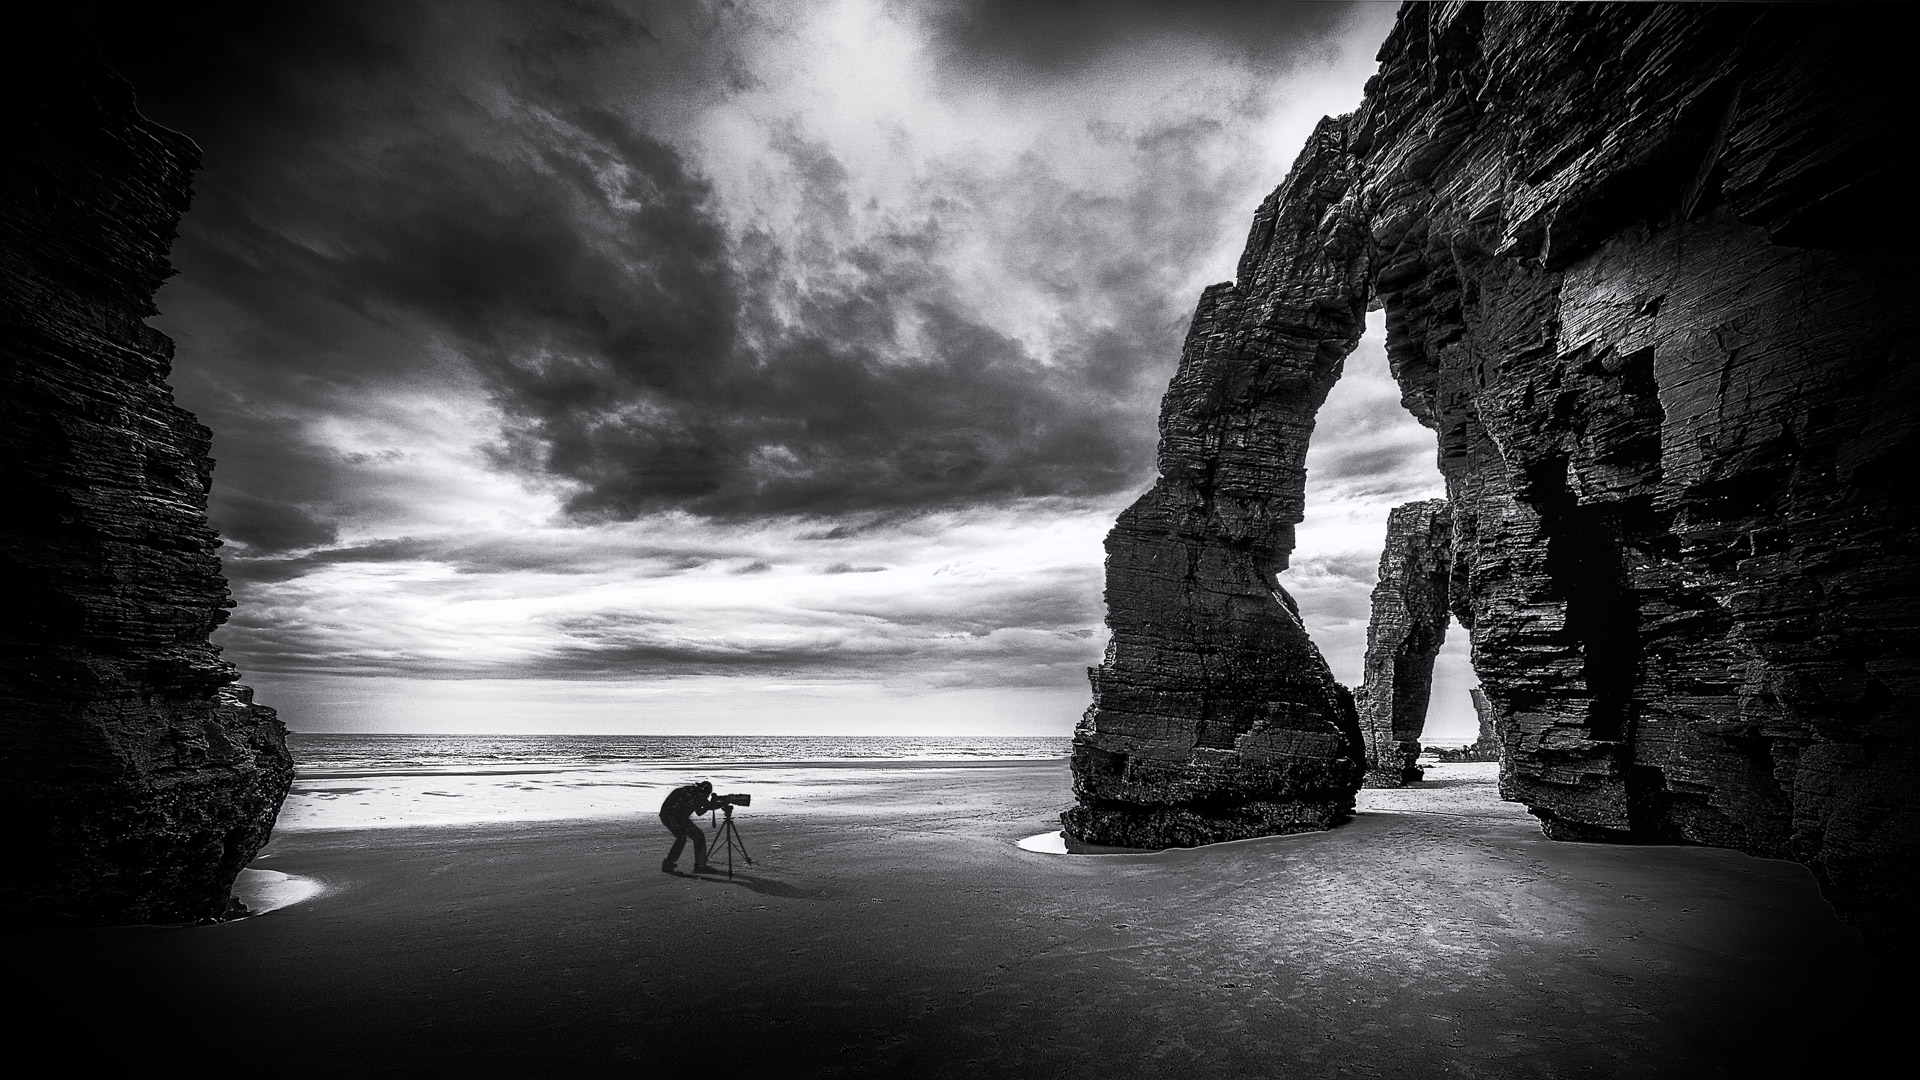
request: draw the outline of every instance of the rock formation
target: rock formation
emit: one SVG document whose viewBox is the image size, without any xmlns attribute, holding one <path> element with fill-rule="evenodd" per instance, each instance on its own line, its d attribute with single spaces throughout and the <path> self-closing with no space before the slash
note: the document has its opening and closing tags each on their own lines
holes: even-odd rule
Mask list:
<svg viewBox="0 0 1920 1080">
<path fill-rule="evenodd" d="M 1500 760 L 1500 744 L 1490 702 L 1482 688 L 1475 686 L 1468 691 L 1474 705 L 1478 721 L 1478 736 L 1474 742 L 1462 747 L 1432 749 L 1432 753 L 1442 762 L 1490 762 Z"/>
<path fill-rule="evenodd" d="M 1237 284 L 1215 285 L 1203 294 L 1161 411 L 1158 483 L 1125 512 L 1107 539 L 1109 647 L 1105 663 L 1092 673 L 1096 699 L 1077 733 L 1072 765 L 1077 806 L 1063 817 L 1067 834 L 1087 842 L 1142 845 L 1189 844 L 1329 826 L 1350 813 L 1363 768 L 1361 738 L 1350 696 L 1333 678 L 1275 576 L 1285 569 L 1303 509 L 1304 455 L 1316 413 L 1363 328 L 1366 302 L 1364 232 L 1353 223 L 1348 122 L 1324 120 L 1287 181 L 1261 206 Z"/>
<path fill-rule="evenodd" d="M 1369 294 L 1386 307 L 1390 361 L 1407 407 L 1436 433 L 1453 516 L 1454 590 L 1503 747 L 1502 794 L 1527 804 L 1553 838 L 1703 842 L 1806 862 L 1838 909 L 1880 941 L 1912 953 L 1920 828 L 1920 628 L 1920 512 L 1899 472 L 1920 453 L 1910 178 L 1915 111 L 1894 34 L 1863 32 L 1859 16 L 1815 5 L 1444 5 L 1406 6 L 1356 113 L 1325 124 L 1257 221 L 1237 283 L 1209 290 L 1163 415 L 1162 480 L 1114 529 L 1108 586 L 1116 648 L 1094 677 L 1095 703 L 1076 738 L 1075 778 L 1084 809 L 1177 817 L 1181 792 L 1211 790 L 1201 701 L 1276 701 L 1290 661 L 1311 681 L 1323 670 L 1310 648 L 1289 640 L 1284 658 L 1221 661 L 1216 642 L 1254 643 L 1238 630 L 1286 605 L 1260 606 L 1248 571 L 1283 561 L 1286 525 L 1301 516 L 1298 470 L 1321 376 L 1277 418 L 1265 393 L 1274 342 L 1318 347 L 1312 372 L 1333 372 L 1356 305 Z M 1334 736 L 1304 731 L 1276 786 L 1244 797 L 1284 802 L 1296 789 L 1334 807 L 1339 779 L 1358 782 Z M 1134 762 L 1155 764 L 1129 788 Z"/>
<path fill-rule="evenodd" d="M 1429 703 L 1435 658 L 1444 641 L 1449 619 L 1450 536 L 1451 518 L 1445 499 L 1404 504 L 1390 512 L 1377 583 L 1372 593 L 1363 689 L 1354 696 L 1367 752 L 1367 786 L 1400 786 L 1421 777 L 1416 763 Z"/>
<path fill-rule="evenodd" d="M 0 531 L 0 591 L 8 597 L 9 617 L 0 627 L 0 818 L 5 830 L 0 909 L 13 918 L 60 922 L 182 921 L 222 915 L 236 874 L 266 840 L 293 773 L 283 728 L 271 709 L 256 705 L 208 638 L 231 606 L 206 513 L 210 433 L 174 403 L 167 382 L 172 342 L 143 323 L 169 267 L 166 255 L 187 202 L 198 152 L 190 141 L 141 118 L 130 87 L 81 52 L 22 29 L 5 51 L 7 169 L 0 173 L 0 411 L 0 479 L 8 512 Z"/>
<path fill-rule="evenodd" d="M 1471 745 L 1475 748 L 1493 748 L 1498 746 L 1498 737 L 1491 704 L 1482 687 L 1476 686 L 1469 689 L 1469 695 L 1475 709 L 1478 725 L 1477 740 Z"/>
</svg>

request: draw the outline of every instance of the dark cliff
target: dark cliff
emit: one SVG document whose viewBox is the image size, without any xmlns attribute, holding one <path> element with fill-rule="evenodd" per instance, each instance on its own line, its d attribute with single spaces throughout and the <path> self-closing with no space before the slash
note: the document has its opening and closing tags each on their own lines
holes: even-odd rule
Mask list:
<svg viewBox="0 0 1920 1080">
<path fill-rule="evenodd" d="M 0 582 L 11 611 L 0 631 L 0 816 L 5 832 L 0 908 L 13 917 L 62 922 L 181 921 L 222 915 L 236 874 L 265 842 L 293 773 L 283 728 L 271 709 L 256 704 L 208 639 L 231 606 L 206 511 L 210 432 L 174 403 L 167 384 L 172 342 L 146 325 L 157 287 L 171 272 L 166 255 L 189 198 L 198 152 L 191 142 L 140 117 L 130 87 L 61 36 L 29 21 L 4 49 L 8 164 L 0 179 L 0 487 L 9 512 L 0 528 Z"/>
<path fill-rule="evenodd" d="M 1336 185 L 1344 193 L 1311 230 L 1277 233 L 1271 201 L 1257 219 L 1236 286 L 1241 321 L 1206 331 L 1219 339 L 1256 338 L 1263 318 L 1325 275 L 1259 277 L 1248 268 L 1347 265 L 1356 292 L 1386 306 L 1390 359 L 1407 407 L 1436 432 L 1452 517 L 1454 607 L 1473 636 L 1475 662 L 1502 747 L 1502 793 L 1527 804 L 1554 838 L 1709 843 L 1808 863 L 1839 910 L 1878 938 L 1911 951 L 1920 814 L 1920 744 L 1913 705 L 1920 686 L 1920 514 L 1899 471 L 1917 454 L 1913 226 L 1901 185 L 1912 173 L 1914 109 L 1895 45 L 1844 8 L 1808 5 L 1434 5 L 1407 5 L 1359 110 L 1335 123 L 1337 150 L 1316 139 L 1279 193 L 1281 218 L 1315 210 L 1295 193 Z M 1241 669 L 1185 660 L 1222 625 L 1155 599 L 1126 559 L 1108 565 L 1115 638 L 1149 624 L 1164 638 L 1151 656 L 1119 649 L 1095 676 L 1096 701 L 1075 750 L 1076 777 L 1093 769 L 1107 749 L 1108 689 L 1179 667 L 1192 696 L 1233 697 Z M 1265 466 L 1222 439 L 1180 464 L 1181 475 L 1262 470 L 1283 478 L 1265 497 L 1274 516 L 1299 520 L 1299 485 L 1287 470 L 1311 429 L 1311 415 L 1290 415 Z M 1217 430 L 1268 426 L 1259 397 L 1237 393 L 1271 365 L 1262 349 L 1244 346 L 1221 361 L 1208 386 L 1169 389 L 1169 416 L 1195 398 L 1218 402 Z M 1189 713 L 1142 702 L 1123 717 L 1127 732 L 1161 729 L 1168 754 L 1192 740 Z M 1234 532 L 1203 523 L 1198 543 L 1236 544 Z"/>
</svg>

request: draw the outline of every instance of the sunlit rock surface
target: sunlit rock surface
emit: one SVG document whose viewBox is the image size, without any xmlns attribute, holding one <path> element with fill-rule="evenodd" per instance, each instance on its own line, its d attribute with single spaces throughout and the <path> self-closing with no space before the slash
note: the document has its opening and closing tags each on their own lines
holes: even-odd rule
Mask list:
<svg viewBox="0 0 1920 1080">
<path fill-rule="evenodd" d="M 48 40 L 29 19 L 0 51 L 8 164 L 0 173 L 0 481 L 7 510 L 0 532 L 0 585 L 10 613 L 0 624 L 0 846 L 0 910 L 12 918 L 72 922 L 181 921 L 226 913 L 234 877 L 266 840 L 293 773 L 283 728 L 271 709 L 256 705 L 208 638 L 231 606 L 206 513 L 210 433 L 174 403 L 167 382 L 172 342 L 145 325 L 157 286 L 172 272 L 166 258 L 199 155 L 192 143 L 139 117 L 130 88 L 67 41 Z"/>
<path fill-rule="evenodd" d="M 1269 340 L 1317 348 L 1314 371 L 1335 371 L 1343 337 L 1296 313 L 1301 296 L 1335 297 L 1327 267 L 1342 267 L 1338 326 L 1368 292 L 1387 309 L 1389 358 L 1409 409 L 1436 432 L 1452 513 L 1455 596 L 1503 750 L 1502 785 L 1558 838 L 1702 842 L 1807 862 L 1841 912 L 1880 940 L 1913 950 L 1920 787 L 1914 704 L 1920 685 L 1920 517 L 1903 474 L 1920 455 L 1910 199 L 1915 109 L 1895 35 L 1866 32 L 1858 15 L 1817 5 L 1432 5 L 1406 6 L 1358 111 L 1323 127 L 1276 198 L 1314 225 L 1274 230 L 1264 207 L 1237 283 L 1210 289 L 1163 417 L 1162 479 L 1110 538 L 1108 593 L 1116 649 L 1099 669 L 1074 758 L 1081 812 L 1163 819 L 1205 802 L 1216 767 L 1211 748 L 1208 703 L 1278 701 L 1274 688 L 1325 670 L 1309 643 L 1222 663 L 1222 641 L 1257 648 L 1242 628 L 1287 606 L 1260 603 L 1255 573 L 1285 558 L 1285 527 L 1300 518 L 1298 467 L 1322 383 L 1272 416 Z M 1334 780 L 1359 781 L 1336 737 L 1303 732 L 1268 789 L 1238 795 L 1284 803 L 1297 791 L 1332 806 Z M 1221 478 L 1270 477 L 1235 489 L 1230 514 L 1215 511 Z M 1182 422 L 1203 401 L 1207 423 L 1193 440 Z M 1299 193 L 1337 185 L 1340 194 L 1314 204 Z"/>
<path fill-rule="evenodd" d="M 1435 658 L 1444 642 L 1449 619 L 1448 601 L 1451 555 L 1451 515 L 1444 499 L 1404 504 L 1390 512 L 1377 583 L 1371 596 L 1363 688 L 1354 696 L 1367 751 L 1367 786 L 1397 786 L 1421 778 L 1417 760 L 1429 702 Z"/>
</svg>

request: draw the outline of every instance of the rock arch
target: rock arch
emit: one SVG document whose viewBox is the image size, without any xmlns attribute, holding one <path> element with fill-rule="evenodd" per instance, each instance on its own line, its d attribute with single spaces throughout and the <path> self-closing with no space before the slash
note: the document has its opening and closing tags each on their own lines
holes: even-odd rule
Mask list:
<svg viewBox="0 0 1920 1080">
<path fill-rule="evenodd" d="M 1116 844 L 1190 844 L 1331 826 L 1350 812 L 1362 772 L 1361 737 L 1350 694 L 1336 682 L 1275 576 L 1286 568 L 1304 506 L 1305 451 L 1316 413 L 1363 330 L 1368 293 L 1349 118 L 1323 120 L 1287 180 L 1258 211 L 1237 282 L 1213 286 L 1203 294 L 1161 409 L 1157 484 L 1123 513 L 1106 541 L 1109 644 L 1105 662 L 1091 673 L 1095 700 L 1077 732 L 1072 774 L 1079 805 L 1064 816 L 1065 830 L 1083 841 Z"/>
<path fill-rule="evenodd" d="M 1919 511 L 1900 476 L 1920 452 L 1920 367 L 1911 228 L 1896 186 L 1911 174 L 1914 115 L 1895 46 L 1851 35 L 1846 20 L 1802 6 L 1407 4 L 1356 113 L 1322 122 L 1286 181 L 1259 210 L 1236 281 L 1207 290 L 1162 409 L 1160 478 L 1108 537 L 1109 655 L 1093 673 L 1094 701 L 1076 734 L 1068 833 L 1094 841 L 1174 844 L 1329 825 L 1345 814 L 1364 772 L 1365 735 L 1272 575 L 1285 565 L 1302 510 L 1304 442 L 1370 301 L 1386 305 L 1389 361 L 1410 412 L 1435 431 L 1451 509 L 1454 595 L 1502 746 L 1502 795 L 1525 803 L 1553 838 L 1705 842 L 1808 863 L 1841 913 L 1889 945 L 1920 952 L 1910 909 L 1920 886 L 1920 661 Z"/>
</svg>

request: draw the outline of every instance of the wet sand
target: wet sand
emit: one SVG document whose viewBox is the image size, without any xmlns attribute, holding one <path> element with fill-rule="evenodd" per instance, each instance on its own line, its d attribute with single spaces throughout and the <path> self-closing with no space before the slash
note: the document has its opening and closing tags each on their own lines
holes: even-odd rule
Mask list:
<svg viewBox="0 0 1920 1080">
<path fill-rule="evenodd" d="M 1521 808 L 1496 801 L 1489 766 L 1441 766 L 1418 789 L 1362 792 L 1362 814 L 1332 832 L 1150 854 L 1052 855 L 1020 850 L 1015 841 L 1055 828 L 1069 790 L 1064 762 L 846 768 L 843 784 L 790 800 L 760 798 L 736 816 L 754 863 L 731 880 L 664 876 L 657 867 L 669 839 L 655 819 L 297 832 L 277 837 L 259 867 L 324 882 L 320 897 L 223 926 L 9 934 L 23 1055 L 39 1040 L 73 1063 L 177 1060 L 275 1075 L 659 1075 L 692 1068 L 716 1076 L 1194 1076 L 1747 1077 L 1865 1062 L 1912 999 L 1878 984 L 1857 935 L 1836 920 L 1802 867 L 1705 848 L 1629 848 L 1547 842 Z M 754 769 L 729 772 L 752 792 Z"/>
</svg>

